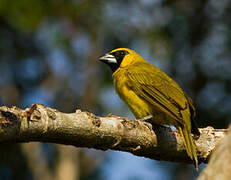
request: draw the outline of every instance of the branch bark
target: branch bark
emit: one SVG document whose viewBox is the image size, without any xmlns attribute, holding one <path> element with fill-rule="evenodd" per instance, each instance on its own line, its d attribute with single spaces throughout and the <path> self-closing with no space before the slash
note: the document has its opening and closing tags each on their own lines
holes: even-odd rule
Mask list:
<svg viewBox="0 0 231 180">
<path fill-rule="evenodd" d="M 208 165 L 201 173 L 198 179 L 199 180 L 229 180 L 231 179 L 231 175 L 230 171 L 231 167 L 231 156 L 230 152 L 231 148 L 231 141 L 230 143 L 231 135 L 231 128 L 230 126 L 228 135 L 219 143 L 219 145 L 213 153 L 210 160 Z"/>
<path fill-rule="evenodd" d="M 78 110 L 74 113 L 63 113 L 51 108 L 39 104 L 35 104 L 24 110 L 14 107 L 9 108 L 4 106 L 0 107 L 0 143 L 13 143 L 36 141 L 72 145 L 78 147 L 84 147 L 105 150 L 109 149 L 129 152 L 135 155 L 149 158 L 157 160 L 192 163 L 190 159 L 187 155 L 183 144 L 183 140 L 180 134 L 176 131 L 164 126 L 152 126 L 152 128 L 144 122 L 116 116 L 99 117 L 91 113 Z M 210 155 L 214 148 L 223 138 L 226 133 L 227 129 L 214 129 L 210 127 L 200 129 L 201 135 L 199 138 L 195 137 L 194 138 L 197 149 L 198 157 L 200 162 L 207 163 Z"/>
</svg>

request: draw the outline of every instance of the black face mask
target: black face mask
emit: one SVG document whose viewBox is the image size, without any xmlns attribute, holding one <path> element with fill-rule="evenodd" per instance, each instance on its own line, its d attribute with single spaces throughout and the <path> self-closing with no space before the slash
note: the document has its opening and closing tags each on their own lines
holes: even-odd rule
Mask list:
<svg viewBox="0 0 231 180">
<path fill-rule="evenodd" d="M 125 55 L 130 54 L 125 50 L 120 50 L 116 51 L 112 53 L 109 54 L 113 55 L 116 59 L 117 63 L 107 63 L 111 69 L 113 73 L 119 68 L 122 61 L 125 56 Z"/>
</svg>

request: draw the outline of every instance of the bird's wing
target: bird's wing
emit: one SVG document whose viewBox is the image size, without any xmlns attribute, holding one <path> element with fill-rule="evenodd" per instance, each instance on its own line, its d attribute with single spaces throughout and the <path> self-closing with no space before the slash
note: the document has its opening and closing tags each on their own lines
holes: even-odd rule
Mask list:
<svg viewBox="0 0 231 180">
<path fill-rule="evenodd" d="M 151 104 L 159 104 L 161 108 L 164 108 L 165 112 L 167 111 L 171 116 L 175 117 L 175 119 L 182 124 L 185 124 L 184 120 L 182 117 L 181 111 L 188 108 L 188 103 L 183 91 L 178 85 L 175 81 L 174 81 L 162 71 L 156 67 L 150 64 L 146 63 L 142 63 L 130 67 L 127 71 L 127 76 L 130 82 L 130 86 L 137 95 Z"/>
</svg>

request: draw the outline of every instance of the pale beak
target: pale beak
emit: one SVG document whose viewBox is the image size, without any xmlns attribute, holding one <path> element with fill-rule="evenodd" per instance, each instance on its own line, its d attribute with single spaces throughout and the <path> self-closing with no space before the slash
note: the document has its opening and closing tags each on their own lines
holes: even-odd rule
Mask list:
<svg viewBox="0 0 231 180">
<path fill-rule="evenodd" d="M 113 63 L 117 63 L 117 62 L 116 58 L 112 55 L 107 53 L 108 54 L 102 55 L 104 56 L 99 57 L 99 60 L 105 63 L 110 63 L 108 64 Z"/>
</svg>

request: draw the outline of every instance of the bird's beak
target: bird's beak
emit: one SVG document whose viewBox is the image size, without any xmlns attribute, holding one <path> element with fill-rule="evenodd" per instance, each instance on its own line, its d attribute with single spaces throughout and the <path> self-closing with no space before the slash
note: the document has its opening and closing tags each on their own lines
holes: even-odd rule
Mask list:
<svg viewBox="0 0 231 180">
<path fill-rule="evenodd" d="M 113 63 L 117 63 L 117 62 L 116 58 L 112 55 L 107 53 L 108 54 L 102 55 L 104 56 L 99 57 L 99 60 L 105 63 L 109 63 L 109 64 Z"/>
</svg>

